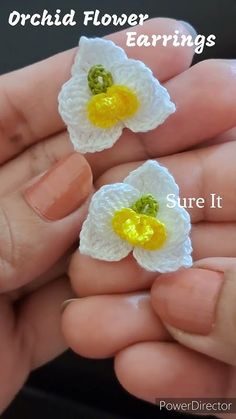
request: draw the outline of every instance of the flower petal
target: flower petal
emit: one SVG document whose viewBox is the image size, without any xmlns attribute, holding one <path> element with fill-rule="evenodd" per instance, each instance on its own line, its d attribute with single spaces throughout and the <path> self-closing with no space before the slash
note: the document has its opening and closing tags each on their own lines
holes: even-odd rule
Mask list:
<svg viewBox="0 0 236 419">
<path fill-rule="evenodd" d="M 72 77 L 69 81 L 64 84 L 58 97 L 59 103 L 59 112 L 68 129 L 70 137 L 76 151 L 80 151 L 81 153 L 101 151 L 101 150 L 112 147 L 113 145 L 121 135 L 124 126 L 122 122 L 118 123 L 110 129 L 102 129 L 95 126 L 89 121 L 87 114 L 87 104 L 92 95 L 89 89 L 87 81 L 87 74 L 82 72 L 77 75 Z"/>
<path fill-rule="evenodd" d="M 124 51 L 124 50 L 114 44 L 112 41 L 101 38 L 89 38 L 82 36 L 79 42 L 79 49 L 74 62 L 72 69 L 72 75 L 76 75 L 81 72 L 85 72 L 86 76 L 90 68 L 94 65 L 100 64 L 104 66 L 108 71 L 111 71 L 113 67 L 127 60 L 127 56 Z"/>
<path fill-rule="evenodd" d="M 164 207 L 164 205 L 160 205 L 159 210 L 157 216 L 158 220 L 159 220 L 165 224 L 167 228 L 168 238 L 166 244 L 170 246 L 175 245 L 178 243 L 184 241 L 185 237 L 189 235 L 191 228 L 191 224 L 190 217 L 188 213 L 185 209 L 178 206 L 172 208 Z"/>
<path fill-rule="evenodd" d="M 177 270 L 181 267 L 187 268 L 192 266 L 192 259 L 191 254 L 192 250 L 191 243 L 190 239 L 187 237 L 184 242 L 173 248 L 166 252 L 164 248 L 158 251 L 146 251 L 140 248 L 134 248 L 133 254 L 138 263 L 146 270 L 151 271 L 162 273 L 169 272 L 173 272 Z"/>
<path fill-rule="evenodd" d="M 127 184 L 121 183 L 106 185 L 100 188 L 94 195 L 91 201 L 89 209 L 89 213 L 93 221 L 95 220 L 102 232 L 105 228 L 106 230 L 113 231 L 111 225 L 111 220 L 115 212 L 123 208 L 127 208 L 131 207 L 136 200 L 140 197 L 139 191 Z"/>
<path fill-rule="evenodd" d="M 118 183 L 120 184 L 105 185 L 95 193 L 91 201 L 89 209 L 89 214 L 87 220 L 84 222 L 80 236 L 80 252 L 98 259 L 109 261 L 117 261 L 127 256 L 132 250 L 132 246 L 115 234 L 112 228 L 112 218 L 116 210 L 132 205 L 139 195 L 139 192 L 129 185 Z"/>
<path fill-rule="evenodd" d="M 82 254 L 85 254 L 94 258 L 106 261 L 118 261 L 126 257 L 132 250 L 132 246 L 128 243 L 120 239 L 113 231 L 108 229 L 103 231 L 99 228 L 99 226 L 94 219 L 89 215 L 87 219 L 84 223 L 80 235 L 80 244 L 79 249 Z"/>
<path fill-rule="evenodd" d="M 137 112 L 131 117 L 125 120 L 124 121 L 125 126 L 135 132 L 145 132 L 154 129 L 165 121 L 168 116 L 175 112 L 176 108 L 173 102 L 171 102 L 168 92 L 158 81 L 153 75 L 150 69 L 145 66 L 143 62 L 136 60 L 129 59 L 125 61 L 117 63 L 113 70 L 113 78 L 115 83 L 127 86 L 136 93 L 140 103 L 140 106 Z"/>
<path fill-rule="evenodd" d="M 166 168 L 162 166 L 154 160 L 149 160 L 133 171 L 124 179 L 124 183 L 126 183 L 132 186 L 139 191 L 141 195 L 152 194 L 156 198 L 158 202 L 163 201 L 166 208 L 167 200 L 167 196 L 170 194 L 174 194 L 176 200 L 179 195 L 179 188 L 175 181 L 173 177 Z"/>
<path fill-rule="evenodd" d="M 181 267 L 190 267 L 192 263 L 191 251 L 192 252 L 191 242 L 189 238 L 189 234 L 191 227 L 190 218 L 188 213 L 184 208 L 177 207 L 173 208 L 167 208 L 158 212 L 158 219 L 166 225 L 167 231 L 167 239 L 165 245 L 160 249 L 156 251 L 146 251 L 140 248 L 134 248 L 134 256 L 140 265 L 146 269 L 152 271 L 156 271 L 161 273 L 174 271 Z"/>
</svg>

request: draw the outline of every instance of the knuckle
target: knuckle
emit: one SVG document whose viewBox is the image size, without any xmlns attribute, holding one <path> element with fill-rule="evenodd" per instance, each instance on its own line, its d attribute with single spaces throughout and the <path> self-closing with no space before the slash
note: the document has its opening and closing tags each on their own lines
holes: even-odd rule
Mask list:
<svg viewBox="0 0 236 419">
<path fill-rule="evenodd" d="M 33 146 L 27 150 L 28 166 L 28 170 L 30 177 L 34 177 L 49 167 L 54 163 L 55 163 L 55 157 L 50 152 L 47 141 L 42 141 Z"/>
<path fill-rule="evenodd" d="M 27 146 L 28 139 L 31 134 L 31 132 L 27 122 L 27 120 L 22 109 L 16 102 L 17 94 L 11 95 L 11 92 L 9 90 L 9 85 L 6 81 L 5 77 L 3 75 L 1 78 L 1 107 L 3 110 L 0 120 L 0 132 L 2 137 L 6 139 L 11 150 L 15 150 L 15 153 L 24 150 Z M 12 115 L 12 118 L 9 118 L 8 115 Z"/>
</svg>

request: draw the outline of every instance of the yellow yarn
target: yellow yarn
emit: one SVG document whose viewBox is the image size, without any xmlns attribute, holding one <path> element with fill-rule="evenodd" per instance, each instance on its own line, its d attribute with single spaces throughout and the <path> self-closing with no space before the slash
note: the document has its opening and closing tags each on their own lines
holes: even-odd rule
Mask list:
<svg viewBox="0 0 236 419">
<path fill-rule="evenodd" d="M 112 222 L 112 226 L 114 231 L 120 238 L 129 242 L 133 246 L 141 247 L 146 250 L 155 250 L 159 249 L 163 246 L 165 242 L 167 237 L 166 228 L 164 224 L 155 218 L 144 214 L 140 214 L 129 208 L 123 208 L 123 209 L 116 211 L 113 217 Z"/>
<path fill-rule="evenodd" d="M 105 93 L 97 94 L 91 97 L 88 103 L 87 107 L 88 117 L 91 123 L 96 126 L 100 128 L 110 128 L 115 125 L 118 121 L 123 120 L 134 115 L 139 107 L 139 102 L 136 94 L 132 90 L 125 86 L 121 85 L 113 85 L 109 87 Z"/>
</svg>

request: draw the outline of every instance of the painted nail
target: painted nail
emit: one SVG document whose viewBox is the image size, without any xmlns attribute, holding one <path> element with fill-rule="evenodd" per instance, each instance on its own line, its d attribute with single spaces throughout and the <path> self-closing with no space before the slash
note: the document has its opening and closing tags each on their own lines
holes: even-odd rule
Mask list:
<svg viewBox="0 0 236 419">
<path fill-rule="evenodd" d="M 196 30 L 189 22 L 183 21 L 180 20 L 179 22 L 184 26 L 192 37 L 194 39 L 195 39 L 197 35 L 197 31 Z"/>
<path fill-rule="evenodd" d="M 90 168 L 84 157 L 75 152 L 58 162 L 48 171 L 34 183 L 27 188 L 24 193 L 25 198 L 29 205 L 43 218 L 50 221 L 54 221 L 62 219 L 79 208 L 88 196 L 91 189 L 92 181 L 92 177 Z"/>
<path fill-rule="evenodd" d="M 181 270 L 173 274 L 169 274 L 163 275 L 157 280 L 152 288 L 151 297 L 152 295 L 152 303 L 155 310 L 164 322 L 178 329 L 188 333 L 205 335 L 209 334 L 214 326 L 216 313 L 216 308 L 224 278 L 222 273 L 204 270 L 205 269 L 191 269 L 189 270 Z"/>
</svg>

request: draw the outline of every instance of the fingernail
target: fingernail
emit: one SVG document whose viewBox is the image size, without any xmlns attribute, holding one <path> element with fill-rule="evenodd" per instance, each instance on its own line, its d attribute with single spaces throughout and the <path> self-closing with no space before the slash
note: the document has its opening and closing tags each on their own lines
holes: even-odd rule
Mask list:
<svg viewBox="0 0 236 419">
<path fill-rule="evenodd" d="M 79 298 L 72 298 L 74 299 L 69 299 L 64 301 L 61 306 L 61 312 L 63 312 L 70 303 L 74 302 L 79 300 Z"/>
<path fill-rule="evenodd" d="M 183 21 L 180 20 L 179 22 L 184 26 L 192 37 L 194 39 L 195 39 L 197 35 L 197 31 L 196 30 L 189 22 Z"/>
<path fill-rule="evenodd" d="M 53 221 L 59 220 L 67 216 L 81 206 L 88 196 L 91 189 L 92 179 L 90 167 L 84 158 L 79 154 L 75 152 L 58 162 L 47 172 L 34 183 L 28 187 L 24 193 L 25 198 L 29 205 L 42 217 L 48 220 Z"/>
<path fill-rule="evenodd" d="M 182 270 L 173 274 L 162 275 L 154 284 L 151 294 L 153 306 L 164 322 L 176 328 L 188 333 L 205 335 L 209 334 L 214 326 L 216 313 L 217 304 L 223 282 L 223 274 L 218 272 L 208 271 L 201 269 L 192 269 L 188 270 Z"/>
</svg>

